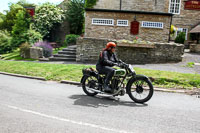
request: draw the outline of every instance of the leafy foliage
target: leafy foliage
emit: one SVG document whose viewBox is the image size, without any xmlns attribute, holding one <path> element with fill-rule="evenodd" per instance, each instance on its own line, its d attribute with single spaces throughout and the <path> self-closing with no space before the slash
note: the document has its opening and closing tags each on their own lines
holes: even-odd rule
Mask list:
<svg viewBox="0 0 200 133">
<path fill-rule="evenodd" d="M 44 57 L 48 57 L 52 56 L 53 49 L 51 45 L 49 44 L 51 43 L 45 42 L 40 41 L 36 43 L 35 46 L 38 47 L 42 48 L 43 50 L 43 55 Z"/>
<path fill-rule="evenodd" d="M 85 0 L 85 7 L 88 8 L 93 8 L 94 5 L 96 5 L 97 0 Z"/>
<path fill-rule="evenodd" d="M 27 11 L 23 9 L 23 10 L 18 11 L 18 13 L 16 15 L 15 25 L 12 28 L 12 38 L 13 36 L 12 43 L 13 47 L 17 47 L 23 43 L 26 42 L 27 38 L 25 37 L 25 33 L 28 31 L 30 24 L 31 21 L 30 16 Z"/>
<path fill-rule="evenodd" d="M 26 38 L 26 42 L 27 42 L 32 45 L 34 45 L 36 42 L 41 41 L 42 41 L 43 37 L 43 36 L 38 32 L 34 30 L 30 29 L 27 31 L 28 32 L 24 34 L 25 38 Z"/>
<path fill-rule="evenodd" d="M 37 6 L 35 4 L 27 2 L 26 0 L 21 0 L 17 2 L 17 4 L 22 6 L 23 7 L 32 7 Z"/>
<path fill-rule="evenodd" d="M 79 36 L 80 35 L 71 34 L 70 35 L 66 35 L 66 37 L 65 42 L 64 42 L 66 46 L 67 46 L 71 44 L 76 44 L 76 41 Z"/>
<path fill-rule="evenodd" d="M 63 22 L 64 16 L 64 11 L 55 5 L 49 3 L 45 3 L 40 6 L 36 8 L 36 10 L 34 18 L 35 21 L 34 22 L 33 28 L 38 32 L 42 34 L 41 35 L 48 38 L 49 34 L 53 27 L 59 23 Z"/>
<path fill-rule="evenodd" d="M 0 31 L 0 54 L 4 54 L 9 52 L 12 51 L 11 43 L 11 39 L 10 34 L 6 31 Z"/>
<path fill-rule="evenodd" d="M 68 3 L 67 4 L 66 19 L 67 19 L 70 25 L 70 33 L 72 34 L 76 34 L 80 35 L 82 32 L 84 21 L 84 4 L 83 0 L 72 0 Z"/>
<path fill-rule="evenodd" d="M 26 43 L 23 43 L 20 47 L 20 53 L 21 57 L 26 58 L 30 58 L 30 46 L 31 48 L 30 44 Z"/>
<path fill-rule="evenodd" d="M 179 33 L 177 37 L 175 39 L 175 43 L 179 43 L 184 44 L 185 38 L 185 32 L 180 32 L 182 33 Z"/>
<path fill-rule="evenodd" d="M 2 23 L 0 27 L 0 30 L 8 30 L 6 31 L 10 32 L 12 31 L 12 27 L 15 25 L 15 21 L 17 17 L 16 15 L 18 12 L 18 11 L 23 9 L 24 8 L 20 5 L 16 4 L 12 4 L 9 6 L 10 10 L 5 12 L 7 13 L 6 14 L 3 22 Z"/>
</svg>

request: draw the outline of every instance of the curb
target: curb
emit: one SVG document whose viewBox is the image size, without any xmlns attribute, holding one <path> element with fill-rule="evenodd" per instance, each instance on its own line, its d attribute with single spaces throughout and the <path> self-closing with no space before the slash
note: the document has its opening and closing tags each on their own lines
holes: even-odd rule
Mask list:
<svg viewBox="0 0 200 133">
<path fill-rule="evenodd" d="M 160 88 L 154 88 L 154 91 L 166 92 L 171 93 L 186 93 L 186 91 L 184 90 L 173 90 Z"/>
<path fill-rule="evenodd" d="M 12 76 L 25 78 L 32 79 L 40 80 L 45 81 L 46 81 L 46 79 L 41 77 L 25 76 L 27 75 L 14 74 L 5 72 L 0 72 L 0 74 Z"/>
<path fill-rule="evenodd" d="M 78 86 L 82 84 L 80 82 L 76 82 L 72 81 L 63 80 L 59 83 L 69 84 L 74 85 L 78 85 Z"/>
<path fill-rule="evenodd" d="M 26 75 L 15 74 L 4 72 L 0 72 L 0 74 L 12 76 L 26 78 L 30 79 L 34 79 L 39 80 L 46 81 L 46 79 L 41 77 L 26 76 Z M 174 90 L 159 88 L 154 88 L 155 91 L 165 92 L 172 93 L 186 93 L 186 91 L 184 90 Z M 81 83 L 79 82 L 71 81 L 63 80 L 59 83 L 74 85 L 81 86 Z"/>
</svg>

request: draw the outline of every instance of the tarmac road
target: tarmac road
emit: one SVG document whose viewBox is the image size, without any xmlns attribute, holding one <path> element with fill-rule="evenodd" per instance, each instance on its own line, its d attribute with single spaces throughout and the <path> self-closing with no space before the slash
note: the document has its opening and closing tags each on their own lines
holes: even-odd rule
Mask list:
<svg viewBox="0 0 200 133">
<path fill-rule="evenodd" d="M 200 133 L 200 98 L 183 94 L 165 93 L 155 92 L 152 99 L 146 104 L 137 104 L 131 101 L 128 96 L 120 97 L 119 101 L 107 96 L 90 97 L 85 95 L 80 87 L 57 83 L 58 82 L 48 82 L 2 75 L 0 75 L 0 133 L 116 133 L 127 133 L 131 132 L 136 133 Z"/>
</svg>

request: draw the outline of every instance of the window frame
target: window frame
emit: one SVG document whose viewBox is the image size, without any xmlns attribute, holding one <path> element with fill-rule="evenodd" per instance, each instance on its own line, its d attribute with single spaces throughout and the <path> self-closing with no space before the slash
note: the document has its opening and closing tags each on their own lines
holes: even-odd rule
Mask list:
<svg viewBox="0 0 200 133">
<path fill-rule="evenodd" d="M 129 26 L 129 20 L 119 20 L 121 19 L 117 20 L 117 26 Z M 123 24 L 119 24 L 120 21 L 126 21 L 127 23 L 127 25 Z"/>
<path fill-rule="evenodd" d="M 92 25 L 97 25 L 110 26 L 114 26 L 114 19 L 110 19 L 98 18 L 92 18 Z M 109 24 L 103 23 L 94 23 L 95 19 L 97 21 L 112 21 L 112 23 L 111 24 L 107 23 Z"/>
<path fill-rule="evenodd" d="M 180 0 L 178 13 L 174 12 L 176 11 L 176 6 L 175 5 L 177 4 L 177 0 L 173 0 L 176 1 L 172 4 L 174 4 L 174 8 L 172 13 L 171 10 L 172 0 L 169 0 L 169 7 L 168 12 L 170 13 L 179 15 L 181 10 L 182 0 Z"/>
<path fill-rule="evenodd" d="M 146 21 L 142 21 L 142 23 L 141 27 L 146 28 L 150 28 L 159 29 L 163 29 L 164 27 L 164 23 L 162 22 L 158 22 Z M 149 23 L 150 24 L 145 24 L 145 23 Z"/>
</svg>

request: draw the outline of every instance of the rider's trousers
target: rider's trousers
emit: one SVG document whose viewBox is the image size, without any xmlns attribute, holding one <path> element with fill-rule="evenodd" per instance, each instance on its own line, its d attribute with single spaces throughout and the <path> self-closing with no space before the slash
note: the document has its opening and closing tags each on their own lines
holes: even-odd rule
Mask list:
<svg viewBox="0 0 200 133">
<path fill-rule="evenodd" d="M 106 74 L 105 84 L 106 83 L 108 85 L 114 74 L 115 70 L 114 68 L 107 66 L 97 66 L 97 69 L 100 74 Z"/>
</svg>

